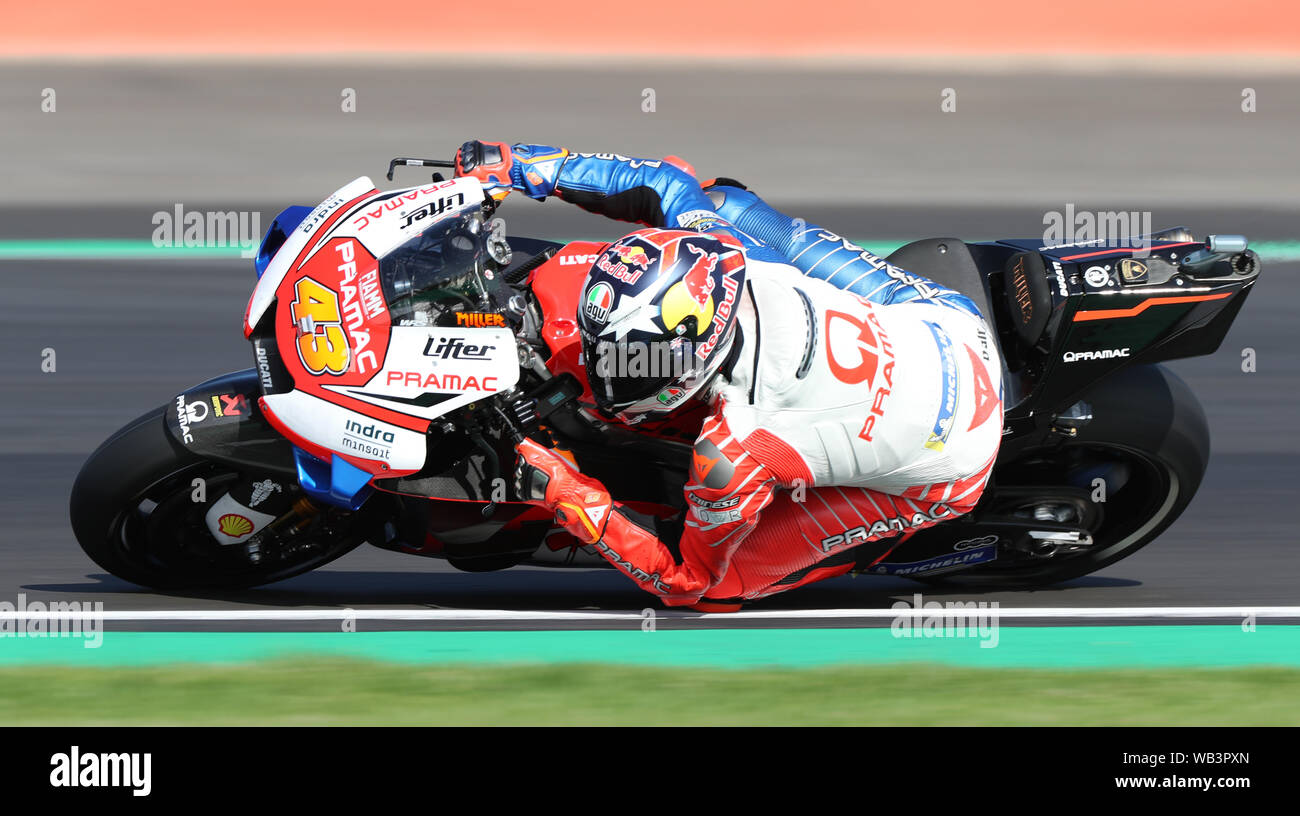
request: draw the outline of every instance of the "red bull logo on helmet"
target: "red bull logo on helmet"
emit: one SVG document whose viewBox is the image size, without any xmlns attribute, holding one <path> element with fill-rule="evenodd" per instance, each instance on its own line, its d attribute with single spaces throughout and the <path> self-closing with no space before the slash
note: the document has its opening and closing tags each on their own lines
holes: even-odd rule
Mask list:
<svg viewBox="0 0 1300 816">
<path fill-rule="evenodd" d="M 676 328 L 689 317 L 695 317 L 695 331 L 692 340 L 701 337 L 714 318 L 714 303 L 711 294 L 705 293 L 702 303 L 691 291 L 684 281 L 679 281 L 671 286 L 664 294 L 660 316 L 666 329 L 671 331 Z"/>
<path fill-rule="evenodd" d="M 739 285 L 736 274 L 745 265 L 742 252 L 710 252 L 690 243 L 682 243 L 691 264 L 681 281 L 670 287 L 663 298 L 661 315 L 666 329 L 671 330 L 689 317 L 695 317 L 695 330 L 693 339 L 702 341 L 697 347 L 696 352 L 700 359 L 707 359 L 722 339 L 725 327 L 730 323 Z M 715 300 L 716 290 L 721 287 L 721 303 Z"/>
<path fill-rule="evenodd" d="M 709 253 L 692 244 L 686 244 L 685 248 L 697 257 L 683 279 L 688 293 L 699 305 L 704 306 L 711 297 L 713 286 L 712 273 L 717 263 L 718 253 Z"/>
<path fill-rule="evenodd" d="M 681 281 L 672 285 L 665 293 L 662 304 L 661 316 L 666 329 L 672 330 L 689 317 L 695 317 L 695 339 L 702 337 L 716 317 L 713 293 L 715 282 L 713 274 L 719 262 L 719 253 L 706 251 L 693 244 L 684 242 L 680 245 L 690 254 L 684 256 L 692 262 Z"/>
<path fill-rule="evenodd" d="M 720 342 L 725 338 L 724 333 L 730 321 L 737 302 L 740 283 L 736 277 L 736 273 L 743 265 L 743 254 L 736 252 L 726 257 L 723 266 L 723 276 L 721 282 L 723 290 L 723 299 L 713 316 L 711 331 L 706 340 L 698 346 L 696 352 L 699 359 L 704 360 L 708 358 Z"/>
<path fill-rule="evenodd" d="M 637 246 L 629 246 L 617 244 L 604 254 L 595 265 L 597 269 L 618 280 L 634 285 L 651 265 L 651 258 L 644 248 Z"/>
<path fill-rule="evenodd" d="M 639 247 L 625 247 L 620 245 L 615 247 L 614 250 L 622 262 L 630 266 L 635 266 L 642 270 L 649 269 L 650 261 L 649 257 L 643 248 Z"/>
</svg>

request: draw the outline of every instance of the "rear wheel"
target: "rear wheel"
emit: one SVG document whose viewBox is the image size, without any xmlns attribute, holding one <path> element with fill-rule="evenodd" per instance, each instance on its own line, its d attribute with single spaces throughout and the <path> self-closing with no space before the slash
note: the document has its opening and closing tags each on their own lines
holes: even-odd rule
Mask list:
<svg viewBox="0 0 1300 816">
<path fill-rule="evenodd" d="M 1074 439 L 1055 449 L 1031 451 L 996 468 L 993 481 L 974 514 L 1009 516 L 1073 525 L 1092 536 L 1092 545 L 1085 547 L 1043 545 L 1036 553 L 1033 546 L 999 552 L 998 560 L 963 572 L 923 580 L 928 583 L 974 586 L 1036 587 L 1068 580 L 1095 572 L 1136 552 L 1162 534 L 1190 504 L 1203 478 L 1209 458 L 1209 431 L 1202 408 L 1185 383 L 1162 365 L 1146 365 L 1122 370 L 1103 382 L 1085 398 L 1093 416 Z"/>
<path fill-rule="evenodd" d="M 999 486 L 989 489 L 978 511 L 994 516 L 1043 521 L 1076 527 L 1091 537 L 1091 544 L 1082 547 L 1066 542 L 1024 541 L 1016 549 L 1004 549 L 995 562 L 965 572 L 921 580 L 935 584 L 1021 588 L 1048 585 L 1087 575 L 1128 556 L 1157 538 L 1187 508 L 1201 474 L 1183 472 L 1173 463 L 1144 452 L 1108 446 L 1090 445 L 1075 447 L 1016 463 L 999 473 Z M 1062 473 L 1070 474 L 1062 484 Z"/>
<path fill-rule="evenodd" d="M 353 514 L 334 508 L 316 506 L 304 497 L 295 483 L 281 475 L 241 470 L 234 466 L 201 459 L 173 441 L 165 427 L 162 407 L 129 424 L 98 448 L 85 462 L 71 492 L 70 511 L 73 530 L 83 550 L 103 569 L 124 580 L 156 589 L 243 588 L 285 579 L 317 568 L 360 545 L 366 510 Z M 245 543 L 220 545 L 208 530 L 204 518 L 209 507 L 236 484 L 270 477 L 285 485 L 294 509 Z"/>
</svg>

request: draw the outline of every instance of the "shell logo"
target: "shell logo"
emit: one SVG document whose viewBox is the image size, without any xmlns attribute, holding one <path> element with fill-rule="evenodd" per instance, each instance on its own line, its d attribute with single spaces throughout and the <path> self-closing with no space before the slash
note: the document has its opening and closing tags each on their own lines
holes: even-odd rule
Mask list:
<svg viewBox="0 0 1300 816">
<path fill-rule="evenodd" d="M 218 529 L 224 534 L 237 538 L 247 535 L 253 530 L 253 523 L 247 518 L 237 514 L 230 513 L 222 516 L 218 519 Z"/>
</svg>

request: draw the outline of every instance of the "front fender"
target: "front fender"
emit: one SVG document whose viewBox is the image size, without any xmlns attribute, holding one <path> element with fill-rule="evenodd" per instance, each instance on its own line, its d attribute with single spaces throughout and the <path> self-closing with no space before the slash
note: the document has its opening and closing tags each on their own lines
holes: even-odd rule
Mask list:
<svg viewBox="0 0 1300 816">
<path fill-rule="evenodd" d="M 296 477 L 297 473 L 291 444 L 271 427 L 259 409 L 260 383 L 254 368 L 216 377 L 185 390 L 171 402 L 165 414 L 165 428 L 175 442 L 197 456 L 234 465 L 273 471 Z"/>
</svg>

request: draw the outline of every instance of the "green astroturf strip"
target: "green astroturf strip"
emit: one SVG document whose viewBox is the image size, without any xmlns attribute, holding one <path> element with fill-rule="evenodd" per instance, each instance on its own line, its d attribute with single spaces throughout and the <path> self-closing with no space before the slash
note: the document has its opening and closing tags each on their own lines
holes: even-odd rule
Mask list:
<svg viewBox="0 0 1300 816">
<path fill-rule="evenodd" d="M 238 247 L 176 246 L 155 247 L 151 241 L 131 239 L 47 239 L 43 240 L 0 240 L 0 260 L 102 260 L 183 259 L 209 258 L 222 259 L 240 259 L 242 250 Z"/>
<path fill-rule="evenodd" d="M 1300 726 L 1300 670 L 1293 668 L 1198 669 L 1183 668 L 1071 671 L 977 668 L 919 664 L 738 670 L 583 664 L 516 666 L 490 665 L 410 665 L 340 658 L 316 658 L 243 665 L 173 665 L 122 668 L 0 667 L 0 725 L 255 725 L 1251 725 Z"/>
<path fill-rule="evenodd" d="M 241 259 L 240 247 L 156 247 L 149 241 L 133 239 L 69 239 L 13 240 L 0 240 L 0 260 L 150 260 L 211 258 L 218 259 Z M 1300 261 L 1300 240 L 1290 241 L 1261 241 L 1250 245 L 1267 262 L 1289 262 Z M 857 243 L 877 255 L 887 255 L 905 242 L 880 239 L 860 239 Z"/>
<path fill-rule="evenodd" d="M 1253 631 L 1244 631 L 1240 625 L 1150 626 L 1000 627 L 981 636 L 973 628 L 966 637 L 925 637 L 923 629 L 901 638 L 889 627 L 858 629 L 747 629 L 547 631 L 256 632 L 104 632 L 100 648 L 87 648 L 80 638 L 14 637 L 11 623 L 0 638 L 0 666 L 70 665 L 93 666 L 141 666 L 183 662 L 232 663 L 305 656 L 351 658 L 422 664 L 465 663 L 491 664 L 596 662 L 609 664 L 732 669 L 922 662 L 971 667 L 1045 668 L 1049 669 L 1280 666 L 1300 667 L 1300 626 L 1260 625 Z"/>
</svg>

